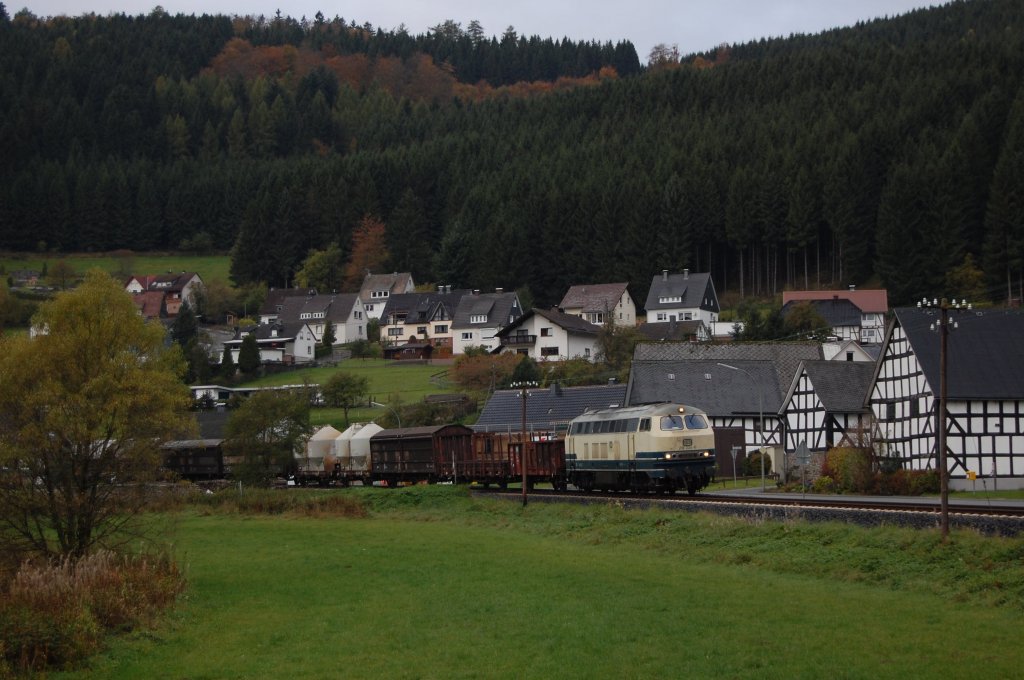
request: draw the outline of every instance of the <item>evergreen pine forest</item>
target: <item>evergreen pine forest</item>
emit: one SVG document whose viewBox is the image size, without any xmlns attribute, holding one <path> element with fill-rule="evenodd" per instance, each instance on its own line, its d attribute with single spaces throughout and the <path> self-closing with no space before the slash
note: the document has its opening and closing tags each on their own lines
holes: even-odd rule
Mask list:
<svg viewBox="0 0 1024 680">
<path fill-rule="evenodd" d="M 651 277 L 661 269 L 711 271 L 719 294 L 772 295 L 788 286 L 883 285 L 895 305 L 930 296 L 970 294 L 998 303 L 1021 297 L 1024 257 L 1024 10 L 1018 0 L 971 0 L 809 35 L 721 46 L 668 63 L 643 65 L 632 43 L 579 42 L 518 35 L 515 29 L 446 22 L 419 36 L 339 18 L 241 17 L 150 14 L 42 18 L 0 7 L 0 249 L 11 251 L 173 250 L 201 235 L 230 256 L 233 282 L 287 286 L 309 251 L 337 243 L 349 253 L 354 229 L 368 215 L 385 222 L 390 269 L 413 272 L 416 281 L 485 289 L 528 286 L 538 306 L 551 305 L 574 283 L 629 281 L 634 299 L 644 300 Z"/>
</svg>

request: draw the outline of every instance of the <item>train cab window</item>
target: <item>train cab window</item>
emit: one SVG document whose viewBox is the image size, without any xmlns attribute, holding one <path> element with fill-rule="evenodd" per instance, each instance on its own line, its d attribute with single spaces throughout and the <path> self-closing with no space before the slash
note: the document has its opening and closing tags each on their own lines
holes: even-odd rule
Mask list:
<svg viewBox="0 0 1024 680">
<path fill-rule="evenodd" d="M 640 421 L 639 430 L 645 432 L 650 431 L 651 427 L 651 423 L 650 418 L 644 418 Z"/>
<path fill-rule="evenodd" d="M 684 426 L 682 417 L 678 415 L 673 415 L 669 416 L 661 416 L 660 429 L 663 431 L 680 430 L 684 429 Z"/>
<path fill-rule="evenodd" d="M 689 414 L 684 416 L 685 424 L 687 429 L 704 429 L 708 427 L 704 416 L 696 414 Z"/>
<path fill-rule="evenodd" d="M 635 432 L 638 430 L 639 418 L 631 418 L 626 421 L 626 432 Z"/>
</svg>

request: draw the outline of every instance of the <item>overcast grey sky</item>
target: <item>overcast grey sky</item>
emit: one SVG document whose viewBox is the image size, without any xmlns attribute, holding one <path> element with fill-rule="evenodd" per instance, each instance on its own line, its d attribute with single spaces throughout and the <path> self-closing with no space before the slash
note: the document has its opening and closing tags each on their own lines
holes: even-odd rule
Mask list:
<svg viewBox="0 0 1024 680">
<path fill-rule="evenodd" d="M 677 44 L 683 54 L 707 50 L 723 42 L 738 43 L 765 37 L 785 36 L 794 33 L 813 33 L 874 18 L 902 14 L 913 9 L 943 3 L 918 0 L 594 0 L 590 2 L 560 2 L 549 0 L 438 0 L 433 2 L 417 0 L 350 0 L 339 4 L 310 0 L 286 3 L 274 0 L 44 0 L 4 0 L 10 14 L 25 6 L 38 16 L 120 12 L 131 14 L 147 13 L 158 3 L 171 13 L 263 14 L 271 17 L 279 8 L 283 15 L 312 18 L 319 9 L 328 19 L 337 15 L 389 29 L 404 23 L 411 33 L 420 33 L 449 18 L 466 26 L 472 18 L 480 21 L 488 35 L 499 35 L 511 24 L 520 35 L 605 41 L 632 40 L 643 62 L 656 43 Z"/>
</svg>

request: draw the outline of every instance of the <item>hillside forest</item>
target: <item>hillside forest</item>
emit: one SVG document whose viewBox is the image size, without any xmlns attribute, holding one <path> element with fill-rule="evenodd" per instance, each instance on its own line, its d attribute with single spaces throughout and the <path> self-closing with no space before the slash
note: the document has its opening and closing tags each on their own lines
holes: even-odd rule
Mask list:
<svg viewBox="0 0 1024 680">
<path fill-rule="evenodd" d="M 380 269 L 412 271 L 416 280 L 485 289 L 528 287 L 539 306 L 553 304 L 575 282 L 631 281 L 633 297 L 643 301 L 652 275 L 662 269 L 712 272 L 719 293 L 771 295 L 787 287 L 884 284 L 894 305 L 943 294 L 1002 302 L 1021 297 L 1024 275 L 1024 12 L 1019 0 L 969 0 L 817 34 L 718 46 L 704 53 L 641 61 L 631 43 L 576 42 L 518 35 L 513 26 L 491 36 L 478 22 L 445 21 L 422 35 L 327 17 L 171 16 L 159 8 L 145 16 L 42 17 L 0 8 L 0 250 L 47 252 L 151 251 L 196 247 L 230 253 L 233 283 L 290 284 L 310 251 L 337 247 L 347 259 L 361 244 L 352 236 L 368 224 L 383 225 Z"/>
</svg>

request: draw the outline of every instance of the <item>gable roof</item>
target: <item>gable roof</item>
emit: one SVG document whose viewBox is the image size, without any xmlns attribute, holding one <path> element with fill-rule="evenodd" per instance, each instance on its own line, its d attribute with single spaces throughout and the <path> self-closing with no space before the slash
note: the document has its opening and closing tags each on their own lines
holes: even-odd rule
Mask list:
<svg viewBox="0 0 1024 680">
<path fill-rule="evenodd" d="M 663 309 L 701 308 L 716 312 L 720 310 L 710 273 L 691 273 L 687 270 L 680 274 L 669 274 L 667 269 L 660 274 L 653 277 L 645 305 L 647 311 Z M 658 302 L 662 297 L 680 298 L 680 302 Z"/>
<path fill-rule="evenodd" d="M 634 362 L 679 361 L 709 361 L 733 364 L 743 361 L 768 361 L 775 367 L 778 383 L 788 388 L 799 366 L 802 361 L 824 359 L 821 346 L 814 342 L 782 342 L 714 344 L 706 343 L 643 343 L 638 343 L 634 351 Z M 681 403 L 690 403 L 684 399 Z"/>
<path fill-rule="evenodd" d="M 866 405 L 872 386 L 875 364 L 868 362 L 857 362 L 817 360 L 803 362 L 802 367 L 813 386 L 814 391 L 827 411 L 833 413 L 851 413 L 866 412 L 870 410 Z M 800 371 L 798 371 L 787 399 L 788 402 L 799 379 Z"/>
<path fill-rule="evenodd" d="M 546 319 L 571 334 L 596 335 L 600 332 L 600 326 L 591 323 L 575 315 L 567 314 L 557 310 L 544 310 L 534 308 L 497 332 L 496 337 L 506 337 L 515 329 L 523 326 L 532 316 L 539 316 Z"/>
<path fill-rule="evenodd" d="M 862 312 L 854 303 L 849 300 L 836 297 L 828 299 L 816 300 L 796 300 L 784 304 L 781 311 L 782 317 L 787 317 L 798 304 L 809 304 L 826 322 L 832 328 L 838 327 L 861 326 Z"/>
<path fill-rule="evenodd" d="M 731 360 L 727 362 L 710 359 L 706 360 L 634 361 L 631 369 L 626 401 L 631 405 L 666 401 L 691 404 L 714 416 L 722 417 L 745 414 L 776 414 L 781 410 L 783 394 L 775 364 L 767 360 Z M 720 365 L 726 363 L 741 370 L 736 370 Z"/>
<path fill-rule="evenodd" d="M 158 291 L 146 291 L 132 296 L 136 307 L 144 318 L 150 319 L 163 317 L 167 315 L 164 303 L 165 299 L 165 293 Z"/>
<path fill-rule="evenodd" d="M 609 312 L 615 309 L 623 295 L 627 291 L 628 283 L 610 283 L 606 284 L 587 284 L 571 286 L 557 307 L 564 309 L 580 309 L 584 312 Z"/>
<path fill-rule="evenodd" d="M 519 306 L 518 295 L 514 292 L 488 293 L 475 293 L 464 295 L 457 306 L 453 319 L 452 328 L 487 327 L 504 327 L 510 324 L 510 317 L 517 312 L 520 317 L 522 312 Z M 480 315 L 486 316 L 487 320 L 483 323 L 472 323 L 472 317 Z"/>
<path fill-rule="evenodd" d="M 270 289 L 264 302 L 258 311 L 259 315 L 274 315 L 278 314 L 286 299 L 293 297 L 308 297 L 315 296 L 318 291 L 314 288 L 283 288 L 281 289 Z"/>
<path fill-rule="evenodd" d="M 648 340 L 657 342 L 670 341 L 685 341 L 693 337 L 699 336 L 701 327 L 706 325 L 702 320 L 686 320 L 682 321 L 644 323 L 637 326 L 637 331 Z M 711 337 L 711 330 L 706 329 L 707 336 Z"/>
<path fill-rule="evenodd" d="M 547 387 L 528 390 L 526 421 L 529 430 L 553 430 L 590 409 L 605 408 L 624 405 L 626 386 L 621 384 L 590 386 L 561 387 L 556 384 Z M 520 432 L 522 427 L 522 399 L 520 390 L 498 390 L 491 395 L 473 427 L 476 432 Z"/>
<path fill-rule="evenodd" d="M 783 291 L 783 305 L 793 302 L 808 300 L 829 300 L 837 297 L 842 300 L 848 300 L 864 313 L 887 313 L 889 310 L 886 289 L 878 289 L 852 290 L 846 289 L 844 290 Z"/>
<path fill-rule="evenodd" d="M 952 399 L 1024 399 L 1024 311 L 1013 309 L 988 309 L 949 313 L 949 320 L 958 324 L 949 331 L 947 350 L 948 397 Z M 935 309 L 900 308 L 895 311 L 896 322 L 902 327 L 934 393 L 939 391 L 940 336 L 929 328 L 940 320 L 939 311 Z"/>
<path fill-rule="evenodd" d="M 365 300 L 371 300 L 373 291 L 380 291 L 385 290 L 389 292 L 389 296 L 393 294 L 404 293 L 408 290 L 412 290 L 412 275 L 408 272 L 396 272 L 388 274 L 371 274 L 368 271 L 361 285 L 360 296 Z"/>
<path fill-rule="evenodd" d="M 452 291 L 438 292 L 408 293 L 397 294 L 389 296 L 381 314 L 381 324 L 389 324 L 391 315 L 405 315 L 405 324 L 426 323 L 434 319 L 440 308 L 443 308 L 448 319 L 453 319 L 460 300 L 472 291 L 465 289 L 457 289 Z"/>
<path fill-rule="evenodd" d="M 196 272 L 180 272 L 144 277 L 148 282 L 146 285 L 147 290 L 153 291 L 172 292 L 180 292 L 194 279 L 202 280 Z M 140 276 L 135 278 L 142 283 Z"/>
<path fill-rule="evenodd" d="M 334 322 L 343 322 L 347 321 L 358 298 L 358 294 L 321 294 L 303 297 L 299 296 L 286 297 L 282 303 L 278 318 L 281 323 L 289 324 L 308 321 L 302 318 L 302 314 L 311 314 L 310 320 L 328 320 Z"/>
</svg>

